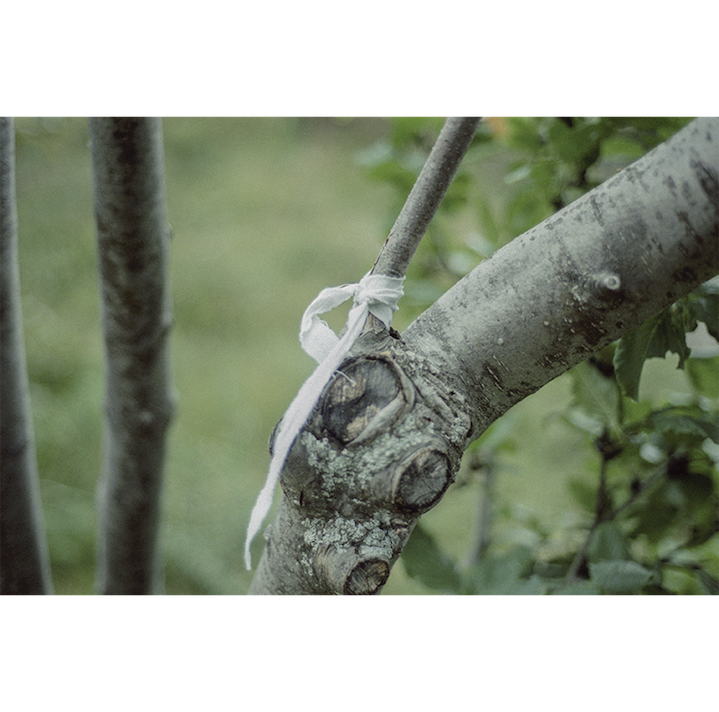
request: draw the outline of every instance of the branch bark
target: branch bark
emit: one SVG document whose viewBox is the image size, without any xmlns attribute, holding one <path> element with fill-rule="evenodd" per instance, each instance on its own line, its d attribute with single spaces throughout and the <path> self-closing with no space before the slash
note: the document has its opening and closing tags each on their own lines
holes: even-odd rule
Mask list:
<svg viewBox="0 0 719 712">
<path fill-rule="evenodd" d="M 628 169 L 498 251 L 450 290 L 411 325 L 400 340 L 381 329 L 370 328 L 356 343 L 339 376 L 330 382 L 289 454 L 281 480 L 284 493 L 274 522 L 266 533 L 267 544 L 250 592 L 274 594 L 379 593 L 420 515 L 438 503 L 455 475 L 465 446 L 512 405 L 715 275 L 718 269 L 719 120 L 696 121 Z"/>
<path fill-rule="evenodd" d="M 446 378 L 447 386 L 466 394 L 473 420 L 472 440 L 512 406 L 566 370 L 628 332 L 719 272 L 719 244 L 717 240 L 719 173 L 719 119 L 698 119 L 628 168 L 512 242 L 484 261 L 422 314 L 402 335 L 408 346 L 431 359 Z"/>
<path fill-rule="evenodd" d="M 90 121 L 101 287 L 106 379 L 106 421 L 103 471 L 99 488 L 100 526 L 98 589 L 106 594 L 143 594 L 157 592 L 163 586 L 156 548 L 166 432 L 174 410 L 170 388 L 168 339 L 172 322 L 168 276 L 169 226 L 166 216 L 161 125 L 159 119 L 129 118 L 97 118 Z"/>
<path fill-rule="evenodd" d="M 372 271 L 376 273 L 396 277 L 404 277 L 412 257 L 418 245 L 452 181 L 476 131 L 481 118 L 448 118 L 394 225 L 391 230 Z"/>
<path fill-rule="evenodd" d="M 370 272 L 403 279 L 410 260 L 449 186 L 474 136 L 480 118 L 448 118 L 371 271 Z M 321 557 L 316 568 L 323 572 L 321 576 L 329 586 L 354 593 L 371 593 L 383 584 L 389 571 L 385 558 L 359 558 L 346 551 Z M 357 370 L 363 389 L 369 392 L 381 391 L 382 387 L 393 389 L 392 377 L 381 368 L 366 369 L 364 364 Z M 273 577 L 267 558 L 262 556 L 250 593 L 261 593 L 274 588 L 278 583 L 268 583 Z M 369 314 L 363 329 L 363 334 L 375 334 L 378 339 L 389 334 L 382 321 Z M 358 423 L 363 423 L 364 437 L 367 438 L 367 428 L 376 427 L 377 422 L 369 423 L 364 415 L 352 422 L 352 428 L 356 428 Z M 366 400 L 366 392 L 350 394 L 344 390 L 338 397 L 342 400 L 357 400 L 362 397 Z M 342 442 L 348 442 L 356 438 L 345 433 L 340 438 Z M 391 408 L 401 408 L 401 399 L 398 395 Z M 409 397 L 411 392 L 404 387 L 404 396 Z M 440 485 L 444 486 L 444 477 L 440 475 Z M 412 496 L 405 488 L 404 496 Z M 376 361 L 369 366 L 378 366 Z"/>
<path fill-rule="evenodd" d="M 30 407 L 21 314 L 14 160 L 14 136 L 12 119 L 2 118 L 0 122 L 0 392 L 2 399 L 0 410 L 0 588 L 1 594 L 44 594 L 52 592 L 48 555 L 40 503 L 39 484 Z"/>
</svg>

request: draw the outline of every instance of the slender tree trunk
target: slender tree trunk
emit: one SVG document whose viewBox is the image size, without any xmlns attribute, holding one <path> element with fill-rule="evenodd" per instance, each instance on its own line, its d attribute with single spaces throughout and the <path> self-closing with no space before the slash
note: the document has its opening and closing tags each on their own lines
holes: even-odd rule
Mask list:
<svg viewBox="0 0 719 712">
<path fill-rule="evenodd" d="M 359 340 L 340 370 L 344 376 L 330 382 L 288 456 L 281 480 L 284 493 L 275 519 L 266 534 L 267 544 L 250 592 L 267 594 L 378 593 L 419 517 L 438 502 L 455 476 L 464 447 L 514 404 L 718 273 L 719 119 L 697 120 L 626 170 L 514 241 L 477 267 L 416 320 L 399 340 L 374 325 Z"/>
<path fill-rule="evenodd" d="M 49 563 L 40 502 L 38 474 L 29 401 L 21 311 L 18 259 L 18 244 L 14 163 L 13 120 L 4 118 L 0 122 L 0 432 L 0 593 L 5 594 L 43 594 L 52 592 Z"/>
<path fill-rule="evenodd" d="M 106 379 L 106 419 L 103 472 L 98 493 L 100 512 L 98 587 L 103 594 L 143 594 L 161 591 L 163 586 L 158 553 L 158 526 L 166 431 L 174 411 L 170 387 L 168 338 L 172 323 L 168 277 L 169 224 L 166 217 L 161 123 L 158 119 L 134 118 L 99 118 L 90 120 L 101 287 Z"/>
</svg>

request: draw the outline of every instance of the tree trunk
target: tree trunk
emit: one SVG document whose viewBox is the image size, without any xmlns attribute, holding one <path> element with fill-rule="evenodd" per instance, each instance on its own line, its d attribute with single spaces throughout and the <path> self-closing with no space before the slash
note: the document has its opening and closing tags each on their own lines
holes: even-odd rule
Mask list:
<svg viewBox="0 0 719 712">
<path fill-rule="evenodd" d="M 699 119 L 624 171 L 498 251 L 452 288 L 410 326 L 400 340 L 372 323 L 325 391 L 289 454 L 281 479 L 284 494 L 274 521 L 266 534 L 267 544 L 249 592 L 261 594 L 379 593 L 420 515 L 438 503 L 456 473 L 463 450 L 511 406 L 717 274 L 719 255 L 719 119 Z"/>
<path fill-rule="evenodd" d="M 170 391 L 168 338 L 172 322 L 168 276 L 169 226 L 166 218 L 161 124 L 158 119 L 132 118 L 99 118 L 90 120 L 102 301 L 102 321 L 105 347 L 106 417 L 103 472 L 98 493 L 100 512 L 100 533 L 97 588 L 104 594 L 142 594 L 156 592 L 162 588 L 157 545 L 160 497 L 166 433 L 174 409 Z"/>
<path fill-rule="evenodd" d="M 5 594 L 43 594 L 52 592 L 49 564 L 40 502 L 39 483 L 29 400 L 21 311 L 18 257 L 18 243 L 15 189 L 13 123 L 11 119 L 0 119 L 0 392 L 1 396 L 0 421 L 0 593 Z"/>
</svg>

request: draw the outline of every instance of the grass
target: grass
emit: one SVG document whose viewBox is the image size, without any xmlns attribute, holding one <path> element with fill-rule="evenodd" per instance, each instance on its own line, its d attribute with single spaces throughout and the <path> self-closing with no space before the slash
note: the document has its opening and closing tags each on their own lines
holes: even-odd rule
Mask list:
<svg viewBox="0 0 719 712">
<path fill-rule="evenodd" d="M 384 238 L 383 227 L 390 197 L 385 189 L 368 182 L 352 156 L 382 132 L 382 122 L 365 120 L 350 124 L 327 121 L 276 119 L 169 119 L 164 122 L 168 211 L 172 228 L 172 287 L 176 327 L 172 336 L 173 381 L 179 397 L 178 415 L 172 426 L 164 492 L 162 539 L 167 563 L 167 593 L 243 593 L 251 581 L 240 560 L 248 514 L 262 484 L 268 462 L 267 441 L 270 431 L 314 364 L 297 343 L 298 322 L 307 303 L 325 286 L 356 280 L 371 266 Z M 17 180 L 22 292 L 26 345 L 43 501 L 55 588 L 58 593 L 92 593 L 96 521 L 94 494 L 101 458 L 102 358 L 90 165 L 86 122 L 80 119 L 46 120 L 17 120 Z"/>
<path fill-rule="evenodd" d="M 242 594 L 252 579 L 242 566 L 242 550 L 249 513 L 266 474 L 268 435 L 314 364 L 297 343 L 298 323 L 307 304 L 324 287 L 358 280 L 372 264 L 385 237 L 394 197 L 387 188 L 371 182 L 355 158 L 388 129 L 382 120 L 216 119 L 166 119 L 164 123 L 168 211 L 172 229 L 172 285 L 175 328 L 172 337 L 173 378 L 180 405 L 171 430 L 163 502 L 162 544 L 166 566 L 166 592 L 172 594 Z M 94 492 L 100 467 L 103 372 L 90 166 L 86 121 L 78 119 L 34 120 L 17 120 L 17 179 L 22 293 L 26 344 L 43 504 L 55 590 L 62 594 L 93 594 L 96 523 Z M 500 500 L 532 511 L 549 525 L 579 514 L 566 489 L 567 476 L 594 477 L 578 435 L 548 417 L 567 396 L 567 382 L 561 377 L 510 411 L 521 431 L 523 447 L 508 455 L 497 486 Z M 478 493 L 475 485 L 451 488 L 442 504 L 423 519 L 451 555 L 460 559 L 468 546 Z M 389 594 L 429 592 L 408 578 L 399 563 L 384 591 Z M 658 383 L 670 372 L 680 387 L 683 375 L 663 366 Z M 399 310 L 396 323 L 400 329 L 407 321 Z M 342 324 L 342 315 L 329 319 L 335 328 Z"/>
</svg>

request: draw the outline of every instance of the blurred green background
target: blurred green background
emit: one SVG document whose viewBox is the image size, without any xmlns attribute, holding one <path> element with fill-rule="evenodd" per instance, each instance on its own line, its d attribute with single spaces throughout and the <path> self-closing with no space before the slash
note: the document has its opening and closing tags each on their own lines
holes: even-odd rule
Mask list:
<svg viewBox="0 0 719 712">
<path fill-rule="evenodd" d="M 164 119 L 167 205 L 172 229 L 172 286 L 175 327 L 171 340 L 173 378 L 180 405 L 171 429 L 164 489 L 161 537 L 167 594 L 243 594 L 252 580 L 241 562 L 248 515 L 267 473 L 269 433 L 315 364 L 300 348 L 297 336 L 302 311 L 323 287 L 357 281 L 371 267 L 397 213 L 397 198 L 389 186 L 370 179 L 366 161 L 392 129 L 383 119 L 170 119 Z M 93 594 L 97 518 L 93 496 L 100 467 L 103 371 L 88 131 L 85 119 L 16 119 L 17 182 L 23 317 L 44 514 L 56 594 Z M 570 527 L 584 516 L 566 487 L 569 479 L 595 483 L 596 470 L 582 436 L 556 416 L 568 399 L 569 383 L 562 376 L 506 414 L 523 445 L 505 454 L 495 488 L 502 503 L 496 536 L 517 543 L 528 531 L 515 523 L 537 517 L 549 529 Z M 462 473 L 439 506 L 421 520 L 451 555 L 461 559 L 470 544 L 482 483 Z M 469 209 L 434 232 L 461 244 L 459 271 L 469 271 L 481 258 L 481 211 Z M 503 180 L 511 155 L 494 144 L 473 155 L 481 164 L 477 185 L 489 203 L 501 202 L 508 189 Z M 669 360 L 648 362 L 642 382 L 642 396 L 687 390 L 686 376 Z M 394 568 L 384 594 L 431 593 L 404 574 L 401 561 Z M 427 293 L 413 298 L 411 283 L 393 323 L 400 332 L 411 322 Z M 341 309 L 326 319 L 339 329 L 347 312 Z M 256 561 L 262 545 L 259 536 L 253 550 Z"/>
</svg>

